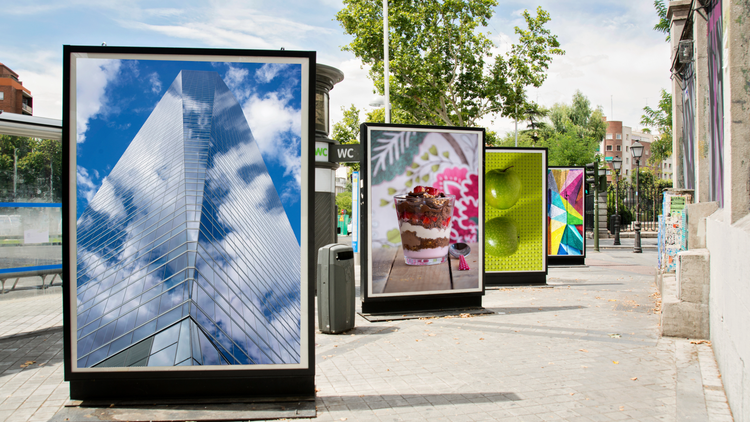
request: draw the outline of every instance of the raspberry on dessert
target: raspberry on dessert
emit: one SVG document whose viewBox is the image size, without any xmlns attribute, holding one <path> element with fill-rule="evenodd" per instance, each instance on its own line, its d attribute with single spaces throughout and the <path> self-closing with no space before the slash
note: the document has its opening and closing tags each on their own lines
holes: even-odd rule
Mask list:
<svg viewBox="0 0 750 422">
<path fill-rule="evenodd" d="M 425 191 L 425 187 L 418 185 L 413 189 L 413 193 L 419 193 Z"/>
<path fill-rule="evenodd" d="M 439 190 L 433 187 L 427 187 L 423 189 L 430 195 L 435 196 L 438 194 Z"/>
</svg>

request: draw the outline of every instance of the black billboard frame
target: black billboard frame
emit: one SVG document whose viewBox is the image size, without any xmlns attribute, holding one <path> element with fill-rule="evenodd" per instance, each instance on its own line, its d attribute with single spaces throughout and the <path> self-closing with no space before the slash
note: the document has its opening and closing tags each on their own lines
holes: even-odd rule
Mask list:
<svg viewBox="0 0 750 422">
<path fill-rule="evenodd" d="M 479 271 L 479 290 L 475 292 L 419 294 L 400 296 L 373 297 L 369 295 L 370 279 L 369 269 L 371 246 L 369 242 L 370 231 L 369 202 L 370 172 L 368 128 L 389 129 L 416 129 L 433 133 L 457 131 L 475 132 L 481 135 L 479 148 L 483 150 L 479 162 L 482 174 L 484 164 L 483 151 L 486 132 L 484 128 L 475 128 L 443 126 L 396 124 L 382 123 L 361 123 L 360 128 L 360 143 L 362 147 L 362 157 L 360 163 L 360 176 L 363 186 L 360 195 L 360 251 L 361 255 L 360 270 L 360 295 L 363 314 L 380 314 L 482 308 L 482 298 L 485 294 L 484 267 L 484 260 L 482 256 L 482 267 Z M 483 206 L 478 206 L 479 218 L 483 222 Z M 478 202 L 482 201 L 482 193 L 478 192 Z"/>
<path fill-rule="evenodd" d="M 485 172 L 482 176 L 486 175 L 486 166 L 487 152 L 492 151 L 521 152 L 532 151 L 543 152 L 544 156 L 543 167 L 543 197 L 544 205 L 543 210 L 544 220 L 543 224 L 544 248 L 544 270 L 540 271 L 523 271 L 516 272 L 512 271 L 502 272 L 485 272 L 485 282 L 487 286 L 528 285 L 546 285 L 549 266 L 548 259 L 547 234 L 548 230 L 547 225 L 547 173 L 549 156 L 547 147 L 500 147 L 486 146 L 484 149 L 485 167 Z"/>
<path fill-rule="evenodd" d="M 580 170 L 584 172 L 583 177 L 584 177 L 583 184 L 581 188 L 584 192 L 583 198 L 584 204 L 584 211 L 582 214 L 582 224 L 584 228 L 583 241 L 583 253 L 578 256 L 572 255 L 568 256 L 562 255 L 550 255 L 548 251 L 548 258 L 547 260 L 548 266 L 585 266 L 586 250 L 586 230 L 585 230 L 587 219 L 585 209 L 585 188 L 586 184 L 585 167 L 581 166 L 549 166 L 547 171 L 556 169 L 561 170 Z M 547 206 L 549 207 L 550 198 L 547 198 L 548 204 Z M 547 230 L 549 233 L 549 226 Z"/>
<path fill-rule="evenodd" d="M 301 315 L 301 334 L 307 336 L 307 345 L 300 348 L 300 354 L 307 362 L 306 367 L 275 369 L 251 369 L 252 365 L 233 365 L 232 371 L 211 369 L 196 371 L 172 369 L 161 371 L 97 371 L 87 372 L 73 371 L 73 341 L 75 333 L 71 331 L 70 321 L 76 314 L 71 301 L 76 282 L 75 272 L 77 258 L 74 245 L 76 241 L 69 230 L 63 230 L 63 326 L 64 348 L 64 379 L 70 383 L 70 397 L 74 400 L 118 400 L 139 399 L 160 400 L 200 398 L 204 399 L 233 397 L 284 398 L 315 397 L 314 296 L 316 265 L 314 261 L 314 208 L 311 203 L 315 180 L 314 150 L 311 146 L 314 142 L 316 67 L 316 53 L 312 51 L 140 47 L 83 46 L 63 45 L 63 131 L 62 135 L 63 155 L 63 220 L 67 228 L 76 224 L 71 202 L 77 196 L 75 169 L 71 169 L 71 142 L 76 142 L 71 131 L 72 122 L 76 117 L 71 110 L 72 55 L 77 54 L 116 55 L 151 55 L 165 57 L 192 57 L 203 56 L 215 58 L 248 57 L 275 59 L 297 59 L 307 67 L 306 76 L 303 69 L 303 82 L 307 87 L 302 103 L 302 135 L 307 137 L 308 146 L 302 145 L 302 151 L 308 148 L 307 158 L 302 154 L 301 162 L 308 167 L 302 176 L 301 201 L 307 198 L 307 204 L 302 203 L 301 217 L 308 227 L 303 226 L 302 259 L 307 261 L 307 272 L 301 267 L 303 304 L 308 310 Z"/>
</svg>

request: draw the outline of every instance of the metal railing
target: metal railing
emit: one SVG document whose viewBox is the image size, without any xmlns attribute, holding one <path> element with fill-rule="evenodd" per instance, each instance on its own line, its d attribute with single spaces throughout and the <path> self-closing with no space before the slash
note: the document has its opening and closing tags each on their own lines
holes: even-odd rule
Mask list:
<svg viewBox="0 0 750 422">
<path fill-rule="evenodd" d="M 623 185 L 621 182 L 617 196 L 619 201 L 620 227 L 621 232 L 633 231 L 636 218 L 636 213 L 641 225 L 641 231 L 658 231 L 658 217 L 661 213 L 662 209 L 662 202 L 663 194 L 662 190 L 654 186 L 641 186 L 639 204 L 639 211 L 637 214 L 636 197 L 636 191 L 634 186 L 630 185 Z M 614 214 L 615 204 L 615 185 L 609 187 L 607 198 L 608 220 L 608 224 L 610 232 L 614 232 L 612 215 Z"/>
</svg>

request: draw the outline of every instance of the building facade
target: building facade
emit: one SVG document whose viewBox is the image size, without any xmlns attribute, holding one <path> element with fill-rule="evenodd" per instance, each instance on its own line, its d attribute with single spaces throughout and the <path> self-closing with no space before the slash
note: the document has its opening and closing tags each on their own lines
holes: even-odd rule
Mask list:
<svg viewBox="0 0 750 422">
<path fill-rule="evenodd" d="M 239 103 L 216 72 L 181 71 L 77 220 L 77 328 L 76 355 L 78 368 L 204 365 L 292 364 L 301 362 L 301 249 Z M 289 251 L 297 259 L 278 259 L 277 250 Z"/>
<path fill-rule="evenodd" d="M 33 115 L 33 98 L 30 91 L 24 87 L 22 83 L 19 79 L 19 75 L 0 62 L 0 111 L 4 112 L 28 115 Z"/>
<path fill-rule="evenodd" d="M 614 157 L 620 157 L 622 160 L 622 166 L 620 172 L 622 180 L 630 180 L 636 167 L 636 164 L 632 157 L 630 146 L 637 141 L 641 143 L 644 147 L 642 157 L 639 164 L 642 170 L 649 169 L 654 172 L 657 178 L 667 180 L 671 180 L 673 171 L 671 158 L 666 159 L 657 164 L 648 163 L 651 156 L 651 145 L 655 139 L 651 133 L 633 130 L 631 127 L 626 126 L 620 121 L 607 121 L 607 130 L 605 136 L 600 145 L 600 151 L 606 162 L 609 164 Z M 608 181 L 611 181 L 611 174 L 608 174 Z"/>
<path fill-rule="evenodd" d="M 691 190 L 694 204 L 686 206 L 688 229 L 688 251 L 678 253 L 678 261 L 692 259 L 691 277 L 685 277 L 678 264 L 676 275 L 678 289 L 687 284 L 696 292 L 705 294 L 696 310 L 700 309 L 700 316 L 684 313 L 675 319 L 691 328 L 700 328 L 704 323 L 720 370 L 723 385 L 735 422 L 750 422 L 750 337 L 745 324 L 750 318 L 750 259 L 750 192 L 750 126 L 748 78 L 750 74 L 750 50 L 747 43 L 750 30 L 750 4 L 744 1 L 728 0 L 676 0 L 668 3 L 667 15 L 670 22 L 673 110 L 673 183 L 676 188 Z"/>
</svg>

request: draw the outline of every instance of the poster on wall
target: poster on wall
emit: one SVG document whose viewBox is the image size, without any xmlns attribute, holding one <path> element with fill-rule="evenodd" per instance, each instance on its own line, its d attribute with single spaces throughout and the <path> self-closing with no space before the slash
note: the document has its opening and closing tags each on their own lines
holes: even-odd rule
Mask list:
<svg viewBox="0 0 750 422">
<path fill-rule="evenodd" d="M 487 284 L 545 283 L 547 270 L 547 150 L 543 148 L 513 148 L 489 147 L 485 150 L 484 197 L 484 212 L 485 276 Z"/>
<path fill-rule="evenodd" d="M 547 184 L 547 223 L 548 265 L 584 265 L 585 255 L 585 237 L 584 226 L 585 214 L 584 210 L 585 194 L 585 172 L 583 167 L 550 167 L 548 171 Z"/>
<path fill-rule="evenodd" d="M 363 124 L 361 130 L 364 158 L 362 165 L 362 178 L 364 182 L 364 204 L 362 212 L 362 249 L 363 311 L 391 308 L 426 307 L 445 307 L 444 300 L 449 299 L 457 306 L 464 302 L 455 299 L 456 295 L 464 295 L 472 303 L 481 300 L 483 289 L 483 258 L 481 193 L 482 189 L 484 129 L 372 124 Z"/>
<path fill-rule="evenodd" d="M 308 204 L 314 178 L 311 150 L 315 54 L 308 52 L 115 48 L 65 46 L 65 75 L 64 144 L 68 192 L 64 204 L 66 235 L 64 242 L 66 355 L 66 379 L 71 381 L 71 398 L 107 394 L 108 379 L 120 398 L 130 382 L 148 380 L 153 394 L 173 394 L 159 391 L 186 376 L 200 379 L 193 394 L 217 394 L 233 385 L 250 394 L 255 387 L 242 385 L 247 379 L 292 377 L 300 386 L 265 384 L 266 391 L 298 393 L 313 388 L 311 262 L 312 211 Z"/>
</svg>

